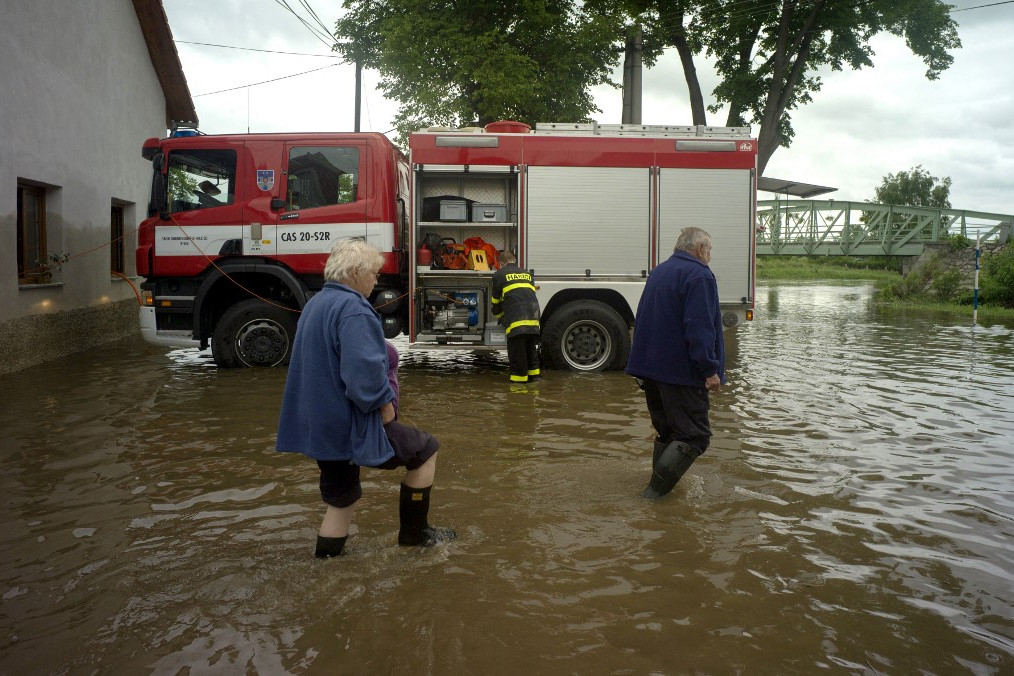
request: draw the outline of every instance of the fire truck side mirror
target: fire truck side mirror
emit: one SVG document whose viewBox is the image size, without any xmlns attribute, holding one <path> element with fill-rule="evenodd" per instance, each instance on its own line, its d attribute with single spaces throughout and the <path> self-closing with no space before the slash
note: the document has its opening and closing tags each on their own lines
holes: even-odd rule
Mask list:
<svg viewBox="0 0 1014 676">
<path fill-rule="evenodd" d="M 152 159 L 152 163 L 154 171 L 153 175 L 151 193 L 151 199 L 149 205 L 149 215 L 159 214 L 162 220 L 169 220 L 166 212 L 167 202 L 166 176 L 161 171 L 163 164 L 163 155 L 159 154 Z"/>
<path fill-rule="evenodd" d="M 286 205 L 285 200 L 277 197 L 271 199 L 270 205 L 270 209 L 275 211 L 279 210 L 284 209 Z"/>
</svg>

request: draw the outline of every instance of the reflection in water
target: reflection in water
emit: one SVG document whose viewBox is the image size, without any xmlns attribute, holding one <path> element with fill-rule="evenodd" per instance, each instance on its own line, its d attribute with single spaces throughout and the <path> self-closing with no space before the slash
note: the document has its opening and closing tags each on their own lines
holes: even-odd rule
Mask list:
<svg viewBox="0 0 1014 676">
<path fill-rule="evenodd" d="M 954 319 L 897 314 L 870 304 L 870 287 L 804 284 L 761 287 L 757 320 L 728 337 L 730 386 L 713 398 L 714 442 L 669 498 L 654 504 L 638 497 L 649 475 L 652 435 L 639 390 L 624 375 L 550 373 L 538 384 L 511 387 L 501 353 L 409 352 L 402 342 L 402 417 L 436 433 L 442 441 L 433 519 L 458 529 L 459 540 L 425 552 L 396 547 L 398 474 L 366 470 L 357 530 L 341 560 L 317 561 L 310 554 L 321 511 L 312 464 L 272 451 L 284 370 L 216 370 L 207 353 L 156 350 L 135 339 L 0 378 L 0 418 L 4 430 L 0 551 L 0 664 L 3 672 L 233 672 L 614 673 L 810 673 L 820 669 L 849 673 L 1010 673 L 1014 664 L 1014 503 L 1009 438 L 1014 432 L 1014 331 L 1008 326 L 972 327 Z"/>
</svg>

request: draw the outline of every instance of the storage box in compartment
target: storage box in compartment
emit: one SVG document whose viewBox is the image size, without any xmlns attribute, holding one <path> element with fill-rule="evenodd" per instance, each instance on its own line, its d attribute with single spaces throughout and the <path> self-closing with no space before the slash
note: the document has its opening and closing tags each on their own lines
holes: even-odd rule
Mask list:
<svg viewBox="0 0 1014 676">
<path fill-rule="evenodd" d="M 503 223 L 507 222 L 506 208 L 506 204 L 494 204 L 474 203 L 471 209 L 471 222 L 492 222 Z"/>
<path fill-rule="evenodd" d="M 465 200 L 440 200 L 439 220 L 444 221 L 463 222 L 467 220 L 467 205 Z"/>
<path fill-rule="evenodd" d="M 484 330 L 484 345 L 491 346 L 506 346 L 506 337 L 504 327 L 494 324 L 486 324 Z"/>
</svg>

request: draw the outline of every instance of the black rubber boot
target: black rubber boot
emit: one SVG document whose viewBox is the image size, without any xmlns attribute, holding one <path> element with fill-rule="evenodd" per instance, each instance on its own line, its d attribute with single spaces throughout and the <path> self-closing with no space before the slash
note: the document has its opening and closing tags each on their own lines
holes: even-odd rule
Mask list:
<svg viewBox="0 0 1014 676">
<path fill-rule="evenodd" d="M 659 458 L 665 449 L 668 445 L 668 444 L 656 438 L 654 442 L 653 456 L 652 465 L 653 471 L 658 463 Z"/>
<path fill-rule="evenodd" d="M 661 451 L 653 464 L 653 472 L 648 486 L 642 493 L 642 497 L 653 500 L 660 499 L 670 492 L 700 454 L 695 447 L 680 441 L 673 441 Z M 656 443 L 656 454 L 658 449 Z"/>
<path fill-rule="evenodd" d="M 315 558 L 329 558 L 339 556 L 343 554 L 343 550 L 348 536 L 340 537 L 325 537 L 318 535 L 316 543 Z"/>
<path fill-rule="evenodd" d="M 429 507 L 431 486 L 424 488 L 414 488 L 401 484 L 399 513 L 400 517 L 399 545 L 428 547 L 438 543 L 456 538 L 456 532 L 449 528 L 434 527 L 429 525 L 427 519 Z"/>
</svg>

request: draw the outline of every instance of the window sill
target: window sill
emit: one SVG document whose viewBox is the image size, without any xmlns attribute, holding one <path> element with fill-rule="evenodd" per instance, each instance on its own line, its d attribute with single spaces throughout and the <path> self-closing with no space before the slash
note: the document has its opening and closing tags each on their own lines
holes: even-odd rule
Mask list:
<svg viewBox="0 0 1014 676">
<path fill-rule="evenodd" d="M 63 282 L 48 282 L 46 283 L 22 283 L 18 285 L 19 290 L 33 290 L 51 288 L 57 288 L 65 286 Z"/>
<path fill-rule="evenodd" d="M 110 277 L 110 282 L 125 282 L 123 281 L 131 282 L 135 282 L 144 278 L 137 276 L 130 276 L 126 275 L 124 276 L 114 276 Z"/>
</svg>

